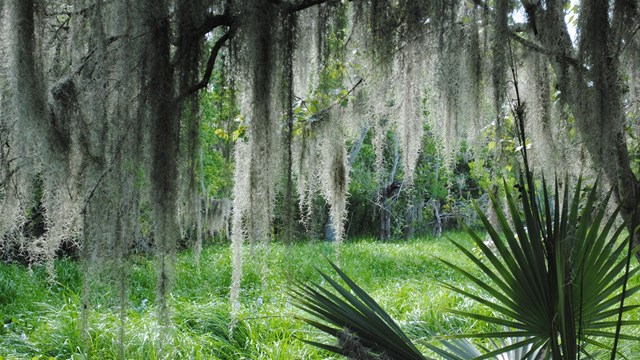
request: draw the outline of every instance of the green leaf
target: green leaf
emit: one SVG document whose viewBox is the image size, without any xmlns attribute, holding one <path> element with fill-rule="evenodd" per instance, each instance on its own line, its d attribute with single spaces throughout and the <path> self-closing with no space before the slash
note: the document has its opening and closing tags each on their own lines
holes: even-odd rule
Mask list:
<svg viewBox="0 0 640 360">
<path fill-rule="evenodd" d="M 503 183 L 509 217 L 502 211 L 502 202 L 490 195 L 490 198 L 501 232 L 489 221 L 480 207 L 475 205 L 478 216 L 496 249 L 494 254 L 471 229 L 466 228 L 474 243 L 481 250 L 484 260 L 459 244 L 453 243 L 460 252 L 474 264 L 475 270 L 463 269 L 448 261 L 440 261 L 476 285 L 476 290 L 465 290 L 446 283 L 447 288 L 477 302 L 494 315 L 486 315 L 452 309 L 452 313 L 476 320 L 526 332 L 531 337 L 525 343 L 548 344 L 550 354 L 556 357 L 566 353 L 568 358 L 574 358 L 583 344 L 599 345 L 592 337 L 616 337 L 615 333 L 600 330 L 614 328 L 617 322 L 609 320 L 621 310 L 615 307 L 625 297 L 640 291 L 640 287 L 634 286 L 621 293 L 626 280 L 622 274 L 626 261 L 623 255 L 630 237 L 620 238 L 625 224 L 615 226 L 618 208 L 611 214 L 606 211 L 611 192 L 603 199 L 599 200 L 599 180 L 585 190 L 580 178 L 570 192 L 567 177 L 564 182 L 564 190 L 561 195 L 558 180 L 549 189 L 543 176 L 541 186 L 535 184 L 531 175 L 521 175 L 519 194 L 515 195 L 505 179 Z M 489 358 L 499 354 L 500 349 L 483 353 L 478 359 Z M 460 334 L 459 337 L 491 337 L 497 334 Z M 626 306 L 621 309 L 623 313 L 633 310 L 636 306 Z M 516 349 L 516 345 L 506 345 L 501 350 Z M 635 321 L 625 321 L 624 325 L 637 325 Z M 620 338 L 631 339 L 630 335 L 620 335 Z M 629 272 L 635 274 L 640 267 Z"/>
<path fill-rule="evenodd" d="M 309 319 L 302 319 L 307 323 L 332 336 L 339 338 L 348 334 L 349 338 L 375 354 L 385 353 L 401 359 L 426 359 L 389 315 L 360 287 L 335 265 L 331 263 L 335 271 L 346 284 L 348 289 L 344 287 L 324 272 L 317 270 L 335 292 L 335 293 L 315 283 L 304 284 L 296 280 L 289 292 L 296 301 L 295 306 L 333 326 L 329 326 L 317 321 Z M 345 348 L 311 342 L 306 342 L 343 355 L 348 355 Z"/>
</svg>

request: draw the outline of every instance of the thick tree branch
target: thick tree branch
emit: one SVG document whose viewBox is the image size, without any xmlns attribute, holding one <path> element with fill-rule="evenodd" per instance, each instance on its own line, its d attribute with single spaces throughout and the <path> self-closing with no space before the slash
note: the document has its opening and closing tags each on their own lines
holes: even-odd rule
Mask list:
<svg viewBox="0 0 640 360">
<path fill-rule="evenodd" d="M 295 2 L 291 3 L 287 1 L 281 0 L 266 0 L 270 3 L 284 10 L 286 13 L 291 14 L 295 13 L 322 3 L 336 1 L 334 0 L 302 0 Z"/>
<path fill-rule="evenodd" d="M 181 101 L 188 96 L 193 94 L 202 89 L 207 87 L 209 83 L 219 51 L 226 42 L 232 37 L 235 32 L 235 26 L 229 30 L 225 34 L 218 39 L 212 48 L 202 80 L 190 88 L 185 92 L 177 97 L 176 102 L 180 102 Z"/>
<path fill-rule="evenodd" d="M 567 54 L 545 48 L 512 32 L 510 37 L 512 38 L 523 46 L 529 49 L 539 53 L 545 55 L 555 58 L 561 58 L 565 60 L 569 64 L 573 66 L 577 69 L 581 69 L 582 67 L 579 61 L 576 59 L 567 55 Z"/>
<path fill-rule="evenodd" d="M 281 7 L 285 4 L 283 0 L 266 0 L 270 3 L 276 6 Z"/>
<path fill-rule="evenodd" d="M 294 4 L 290 4 L 287 8 L 286 11 L 289 13 L 294 13 L 308 8 L 317 5 L 333 0 L 303 0 Z"/>
<path fill-rule="evenodd" d="M 210 15 L 206 17 L 202 25 L 194 30 L 197 36 L 203 36 L 209 33 L 218 27 L 225 26 L 232 27 L 236 21 L 235 17 L 231 16 L 226 10 L 225 13 L 221 15 Z"/>
</svg>

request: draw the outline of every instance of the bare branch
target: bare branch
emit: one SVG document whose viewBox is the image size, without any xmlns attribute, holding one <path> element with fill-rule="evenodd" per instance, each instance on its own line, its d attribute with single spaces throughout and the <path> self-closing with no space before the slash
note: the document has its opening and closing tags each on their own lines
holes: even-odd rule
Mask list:
<svg viewBox="0 0 640 360">
<path fill-rule="evenodd" d="M 96 191 L 108 173 L 109 173 L 113 170 L 113 166 L 109 166 L 108 168 L 103 171 L 98 179 L 87 196 L 85 198 L 83 202 L 83 206 L 80 212 L 81 215 L 87 214 L 86 213 L 91 200 L 95 194 Z"/>
<path fill-rule="evenodd" d="M 319 117 L 323 115 L 339 104 L 351 94 L 364 80 L 363 78 L 360 78 L 356 83 L 347 93 L 342 96 L 341 96 L 333 103 L 325 108 L 321 109 L 315 115 Z"/>
<path fill-rule="evenodd" d="M 92 4 L 92 5 L 74 10 L 66 10 L 50 11 L 46 11 L 45 9 L 45 16 L 51 16 L 49 17 L 58 16 L 70 16 L 79 15 L 83 16 L 85 15 L 95 7 L 95 4 Z"/>
<path fill-rule="evenodd" d="M 91 201 L 100 185 L 109 173 L 113 171 L 114 167 L 114 164 L 110 164 L 106 169 L 104 169 L 100 176 L 95 183 L 88 195 L 84 199 L 82 208 L 80 212 L 81 216 L 82 215 L 86 214 Z M 123 145 L 126 138 L 130 133 L 129 129 L 130 130 L 134 122 L 130 122 L 117 145 L 115 152 L 120 157 L 119 153 L 123 151 Z"/>
<path fill-rule="evenodd" d="M 209 83 L 214 67 L 218 54 L 223 45 L 232 37 L 235 32 L 235 28 L 231 28 L 222 36 L 218 39 L 212 48 L 202 80 L 193 86 L 188 89 L 185 93 L 181 94 L 176 98 L 176 102 L 179 102 L 183 100 L 188 96 L 195 93 L 200 90 L 207 87 Z"/>
</svg>

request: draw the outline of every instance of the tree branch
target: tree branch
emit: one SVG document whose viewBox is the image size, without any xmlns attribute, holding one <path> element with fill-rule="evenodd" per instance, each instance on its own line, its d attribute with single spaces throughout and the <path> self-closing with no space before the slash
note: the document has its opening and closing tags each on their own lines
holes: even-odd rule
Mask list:
<svg viewBox="0 0 640 360">
<path fill-rule="evenodd" d="M 563 53 L 545 48 L 512 32 L 510 37 L 525 47 L 536 52 L 552 57 L 559 58 L 563 58 L 569 64 L 579 69 L 583 68 L 578 60 Z"/>
<path fill-rule="evenodd" d="M 325 108 L 324 108 L 320 110 L 316 113 L 316 116 L 319 117 L 325 114 L 333 108 L 339 104 L 351 94 L 364 80 L 363 78 L 360 78 L 353 86 L 345 95 L 341 96 L 333 103 Z"/>
<path fill-rule="evenodd" d="M 303 0 L 295 4 L 291 4 L 287 7 L 286 11 L 289 13 L 294 13 L 308 8 L 313 6 L 332 1 L 333 0 Z"/>
<path fill-rule="evenodd" d="M 229 30 L 224 35 L 218 39 L 212 48 L 202 80 L 181 94 L 176 99 L 177 103 L 181 101 L 185 98 L 208 86 L 219 51 L 224 45 L 234 34 L 237 27 L 238 19 L 230 14 L 227 7 L 222 15 L 212 15 L 207 16 L 203 24 L 194 31 L 197 36 L 203 36 L 209 33 L 219 26 L 228 26 Z M 301 0 L 299 3 L 284 5 L 284 10 L 288 13 L 294 13 L 308 8 L 317 5 L 334 0 Z M 283 3 L 279 0 L 274 0 L 276 4 Z M 361 81 L 353 87 L 358 86 Z"/>
<path fill-rule="evenodd" d="M 44 12 L 45 16 L 59 16 L 64 15 L 69 16 L 80 15 L 84 16 L 84 15 L 95 7 L 95 4 L 85 7 L 74 10 L 70 10 L 46 11 Z"/>
<path fill-rule="evenodd" d="M 185 98 L 208 86 L 214 67 L 218 54 L 223 45 L 232 37 L 235 32 L 235 27 L 233 27 L 218 39 L 212 48 L 202 80 L 196 84 L 191 87 L 182 94 L 181 94 L 176 98 L 176 102 L 180 102 Z"/>
<path fill-rule="evenodd" d="M 206 17 L 202 25 L 194 30 L 197 36 L 203 36 L 208 33 L 212 31 L 216 28 L 222 26 L 227 26 L 232 27 L 236 21 L 235 17 L 231 16 L 227 11 L 221 15 L 210 15 Z"/>
</svg>

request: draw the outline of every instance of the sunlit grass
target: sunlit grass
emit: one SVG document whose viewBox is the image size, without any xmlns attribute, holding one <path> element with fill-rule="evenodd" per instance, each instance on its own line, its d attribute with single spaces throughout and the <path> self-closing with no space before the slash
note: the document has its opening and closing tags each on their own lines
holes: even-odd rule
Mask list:
<svg viewBox="0 0 640 360">
<path fill-rule="evenodd" d="M 440 285 L 440 281 L 470 286 L 457 274 L 436 259 L 445 258 L 469 270 L 474 267 L 444 238 L 382 243 L 364 239 L 343 243 L 338 260 L 333 243 L 310 242 L 291 245 L 273 244 L 268 248 L 246 249 L 240 313 L 234 323 L 230 316 L 228 297 L 231 275 L 229 245 L 210 245 L 203 250 L 200 266 L 194 263 L 191 251 L 185 251 L 178 256 L 175 283 L 169 299 L 173 327 L 162 329 L 157 320 L 155 308 L 155 267 L 151 258 L 139 257 L 132 259 L 128 271 L 127 292 L 128 296 L 122 346 L 127 359 L 154 359 L 159 357 L 173 359 L 330 359 L 334 356 L 303 343 L 300 339 L 329 340 L 317 331 L 305 325 L 294 316 L 302 314 L 293 305 L 285 290 L 292 279 L 322 282 L 315 268 L 331 273 L 327 258 L 338 263 L 345 272 L 373 297 L 393 316 L 412 339 L 429 341 L 429 333 L 482 332 L 487 325 L 454 316 L 445 311 L 449 308 L 482 311 L 476 304 L 450 292 Z M 44 269 L 36 268 L 30 271 L 19 265 L 0 264 L 0 314 L 5 322 L 0 339 L 0 355 L 10 359 L 30 359 L 34 357 L 116 359 L 120 351 L 120 321 L 116 287 L 100 283 L 92 287 L 89 333 L 84 341 L 80 328 L 82 270 L 78 262 L 62 260 L 56 263 L 57 281 L 51 284 Z M 471 243 L 463 233 L 449 233 L 451 237 L 470 247 Z"/>
</svg>

